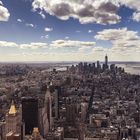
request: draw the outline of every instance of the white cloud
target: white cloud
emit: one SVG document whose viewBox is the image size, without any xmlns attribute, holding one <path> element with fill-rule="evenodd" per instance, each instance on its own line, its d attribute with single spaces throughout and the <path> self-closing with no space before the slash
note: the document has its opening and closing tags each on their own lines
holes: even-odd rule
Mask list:
<svg viewBox="0 0 140 140">
<path fill-rule="evenodd" d="M 0 1 L 0 5 L 3 5 L 2 1 Z"/>
<path fill-rule="evenodd" d="M 119 29 L 104 29 L 103 31 L 99 32 L 98 33 L 95 37 L 97 40 L 104 40 L 111 41 L 113 45 L 113 47 L 128 47 L 126 48 L 130 47 L 128 48 L 133 47 L 138 47 L 140 43 L 140 37 L 136 34 L 138 33 L 134 31 L 130 31 L 126 28 L 123 28 Z"/>
<path fill-rule="evenodd" d="M 45 38 L 48 39 L 49 37 L 49 35 L 45 35 Z"/>
<path fill-rule="evenodd" d="M 8 21 L 9 20 L 10 14 L 7 8 L 5 7 L 4 6 L 1 0 L 0 2 L 0 21 Z"/>
<path fill-rule="evenodd" d="M 78 19 L 80 23 L 85 24 L 89 23 L 108 24 L 114 24 L 118 23 L 121 19 L 117 12 L 121 6 L 125 6 L 129 8 L 134 10 L 134 13 L 132 17 L 133 19 L 134 20 L 139 22 L 140 20 L 139 16 L 140 8 L 140 0 L 70 0 L 48 0 L 50 1 L 44 0 L 33 0 L 32 5 L 34 11 L 37 11 L 37 9 L 41 9 L 40 10 L 39 14 L 44 18 L 45 18 L 45 15 L 43 13 L 45 12 L 62 20 L 67 20 L 71 17 L 75 19 Z"/>
<path fill-rule="evenodd" d="M 95 46 L 92 50 L 93 53 L 97 52 L 95 53 L 99 52 L 103 53 L 101 52 L 107 52 L 109 50 L 105 48 L 100 46 Z"/>
<path fill-rule="evenodd" d="M 25 25 L 28 27 L 35 28 L 35 25 L 31 23 L 26 23 Z"/>
<path fill-rule="evenodd" d="M 67 37 L 66 35 L 65 39 L 69 39 L 68 35 Z"/>
<path fill-rule="evenodd" d="M 140 1 L 138 0 L 117 0 L 119 1 L 121 5 L 125 5 L 125 6 L 135 10 L 140 11 Z"/>
<path fill-rule="evenodd" d="M 47 43 L 42 43 L 40 42 L 34 43 L 35 42 L 28 44 L 21 44 L 19 45 L 20 49 L 38 49 L 47 48 L 48 47 Z"/>
<path fill-rule="evenodd" d="M 53 42 L 49 45 L 57 48 L 66 47 L 66 48 L 71 47 L 80 47 L 78 48 L 83 47 L 89 47 L 90 46 L 91 47 L 95 45 L 97 43 L 93 42 L 86 42 L 80 41 L 66 40 L 54 40 L 56 41 L 51 41 Z"/>
<path fill-rule="evenodd" d="M 89 42 L 73 41 L 69 41 L 68 45 L 73 44 L 73 47 L 76 47 L 75 51 L 59 51 L 59 50 L 56 52 L 55 48 L 52 47 L 51 44 L 55 44 L 58 45 L 57 47 L 70 47 L 71 46 L 66 46 L 67 42 L 63 43 L 65 42 L 62 40 L 55 40 L 57 41 L 53 41 L 49 46 L 49 44 L 40 42 L 23 44 L 18 44 L 14 42 L 0 41 L 0 47 L 15 47 L 18 49 L 23 49 L 23 50 L 16 54 L 14 53 L 8 53 L 2 54 L 1 52 L 0 59 L 2 61 L 45 61 L 43 60 L 52 61 L 92 61 L 99 60 L 103 61 L 104 59 L 105 54 L 108 54 L 109 58 L 109 60 L 116 61 L 114 60 L 123 61 L 135 61 L 140 60 L 140 54 L 139 56 L 140 51 L 140 47 L 125 47 L 127 46 L 117 47 L 105 48 L 101 46 L 96 46 L 95 47 L 94 42 Z M 48 49 L 37 51 L 33 51 L 31 52 L 27 50 L 43 49 L 41 48 L 46 48 Z M 60 46 L 58 44 L 64 44 Z M 104 40 L 108 40 L 110 37 L 107 39 Z M 136 39 L 137 41 L 139 40 L 137 39 Z M 111 39 L 113 42 L 112 38 Z"/>
<path fill-rule="evenodd" d="M 129 8 L 134 10 L 135 11 L 132 16 L 132 19 L 135 21 L 139 22 L 140 20 L 140 0 L 120 0 L 118 1 L 122 4 L 120 5 L 125 5 L 126 7 L 130 7 Z"/>
<path fill-rule="evenodd" d="M 140 11 L 138 12 L 134 12 L 132 17 L 134 21 L 140 22 Z"/>
<path fill-rule="evenodd" d="M 39 13 L 44 20 L 46 18 L 45 14 L 41 11 Z"/>
<path fill-rule="evenodd" d="M 88 34 L 89 33 L 95 32 L 92 30 L 88 30 Z"/>
<path fill-rule="evenodd" d="M 106 40 L 114 40 L 112 41 L 117 40 L 123 40 L 121 39 L 130 40 L 128 39 L 132 40 L 136 40 L 139 39 L 139 35 L 138 37 L 137 32 L 133 31 L 130 31 L 126 28 L 121 28 L 117 29 L 104 29 L 103 31 L 96 33 L 98 34 L 94 37 L 97 39 Z"/>
<path fill-rule="evenodd" d="M 0 42 L 0 47 L 17 47 L 19 45 L 14 42 L 1 41 Z"/>
<path fill-rule="evenodd" d="M 49 37 L 49 35 L 45 35 L 44 37 L 42 34 L 41 39 L 48 39 Z"/>
<path fill-rule="evenodd" d="M 24 22 L 22 20 L 18 18 L 17 21 L 21 23 L 22 22 Z"/>
<path fill-rule="evenodd" d="M 48 44 L 46 43 L 38 42 L 34 42 L 27 44 L 18 44 L 14 42 L 2 41 L 0 41 L 0 47 L 14 47 L 18 49 L 38 49 L 47 48 L 48 46 Z"/>
<path fill-rule="evenodd" d="M 49 32 L 53 31 L 53 28 L 46 27 L 44 30 L 47 32 Z"/>
<path fill-rule="evenodd" d="M 63 20 L 67 20 L 71 17 L 75 19 L 78 19 L 80 23 L 84 24 L 89 23 L 109 24 L 114 24 L 119 22 L 120 21 L 120 17 L 117 15 L 117 11 L 119 7 L 119 4 L 113 0 L 70 0 L 48 0 L 50 1 L 44 0 L 34 0 L 32 4 L 33 9 L 35 12 L 38 8 L 39 9 L 43 12 L 49 13 L 51 15 L 55 16 L 60 19 Z"/>
</svg>

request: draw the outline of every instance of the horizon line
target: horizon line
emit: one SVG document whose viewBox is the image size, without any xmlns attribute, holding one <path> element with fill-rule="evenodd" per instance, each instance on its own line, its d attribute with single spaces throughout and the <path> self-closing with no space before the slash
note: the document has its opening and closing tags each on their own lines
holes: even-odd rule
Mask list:
<svg viewBox="0 0 140 140">
<path fill-rule="evenodd" d="M 86 62 L 90 62 L 91 64 L 91 62 L 95 63 L 100 60 L 95 60 L 97 61 L 0 61 L 0 63 L 73 63 Z M 108 61 L 108 63 L 114 63 L 112 62 L 119 63 L 140 63 L 140 61 Z M 102 63 L 105 61 L 100 61 Z"/>
</svg>

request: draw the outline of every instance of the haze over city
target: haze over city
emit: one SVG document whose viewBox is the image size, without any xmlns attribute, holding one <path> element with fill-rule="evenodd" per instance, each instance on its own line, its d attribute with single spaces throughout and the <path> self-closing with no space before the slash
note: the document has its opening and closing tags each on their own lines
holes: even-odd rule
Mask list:
<svg viewBox="0 0 140 140">
<path fill-rule="evenodd" d="M 140 140 L 140 0 L 0 0 L 0 140 Z"/>
<path fill-rule="evenodd" d="M 139 0 L 47 0 L 1 0 L 0 3 L 0 61 L 2 62 L 17 61 L 21 62 L 22 61 L 94 61 L 98 60 L 103 61 L 106 54 L 109 56 L 110 61 L 140 61 L 140 2 Z"/>
</svg>

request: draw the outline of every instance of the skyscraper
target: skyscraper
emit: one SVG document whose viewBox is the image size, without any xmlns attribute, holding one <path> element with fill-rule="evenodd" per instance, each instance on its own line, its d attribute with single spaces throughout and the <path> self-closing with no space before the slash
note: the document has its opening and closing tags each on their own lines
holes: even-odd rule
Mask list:
<svg viewBox="0 0 140 140">
<path fill-rule="evenodd" d="M 67 123 L 72 124 L 72 125 L 75 124 L 76 118 L 77 113 L 76 115 L 77 112 L 77 106 L 76 101 L 71 98 L 67 97 L 66 102 L 66 119 Z"/>
<path fill-rule="evenodd" d="M 52 128 L 52 99 L 49 87 L 48 86 L 45 96 L 45 106 L 44 104 L 47 115 L 49 126 L 49 130 L 53 129 Z"/>
<path fill-rule="evenodd" d="M 25 134 L 31 134 L 33 130 L 34 127 L 38 127 L 38 100 L 34 98 L 29 97 L 26 97 L 22 98 L 22 119 L 25 124 Z"/>
<path fill-rule="evenodd" d="M 55 86 L 55 117 L 58 118 L 59 118 L 59 99 L 62 91 L 61 86 Z"/>
<path fill-rule="evenodd" d="M 58 105 L 58 92 L 55 88 L 55 93 L 54 91 L 55 97 L 54 96 L 55 100 L 54 98 L 55 102 L 55 109 L 54 107 L 55 111 L 55 118 L 58 118 L 58 110 L 59 112 Z"/>
<path fill-rule="evenodd" d="M 107 70 L 108 67 L 108 56 L 106 54 L 105 59 L 105 66 Z"/>
<path fill-rule="evenodd" d="M 99 61 L 97 61 L 97 73 L 99 74 L 101 71 L 101 66 Z"/>
<path fill-rule="evenodd" d="M 44 137 L 46 137 L 49 131 L 49 125 L 47 111 L 46 106 L 43 106 L 40 110 L 39 117 L 40 127 L 39 127 L 41 135 Z"/>
<path fill-rule="evenodd" d="M 6 134 L 10 132 L 17 133 L 21 134 L 21 123 L 22 125 L 21 120 L 20 114 L 21 115 L 16 109 L 14 102 L 12 100 L 12 103 L 8 113 L 7 113 L 5 118 L 6 122 L 5 131 L 6 129 Z"/>
</svg>

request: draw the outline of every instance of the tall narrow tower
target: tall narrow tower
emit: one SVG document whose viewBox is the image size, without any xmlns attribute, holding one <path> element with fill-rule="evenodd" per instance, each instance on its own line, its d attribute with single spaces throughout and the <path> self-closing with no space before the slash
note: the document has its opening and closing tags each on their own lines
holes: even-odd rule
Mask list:
<svg viewBox="0 0 140 140">
<path fill-rule="evenodd" d="M 55 88 L 55 118 L 58 118 L 58 114 L 59 110 L 58 106 L 59 106 L 58 96 L 58 92 Z"/>
<path fill-rule="evenodd" d="M 12 103 L 8 113 L 6 115 L 6 127 L 5 125 L 6 129 L 6 134 L 10 132 L 17 133 L 21 134 L 21 116 L 19 115 L 21 115 L 16 109 L 14 102 L 12 100 Z"/>
<path fill-rule="evenodd" d="M 107 69 L 108 66 L 108 57 L 106 53 L 105 60 L 105 65 Z"/>
<path fill-rule="evenodd" d="M 55 86 L 55 98 L 54 96 L 55 100 L 54 98 L 55 102 L 55 117 L 58 118 L 59 118 L 59 104 L 60 96 L 62 91 L 61 86 Z"/>
<path fill-rule="evenodd" d="M 52 128 L 52 99 L 49 87 L 48 86 L 45 96 L 45 106 L 48 120 L 49 126 L 49 130 L 53 129 Z"/>
</svg>

